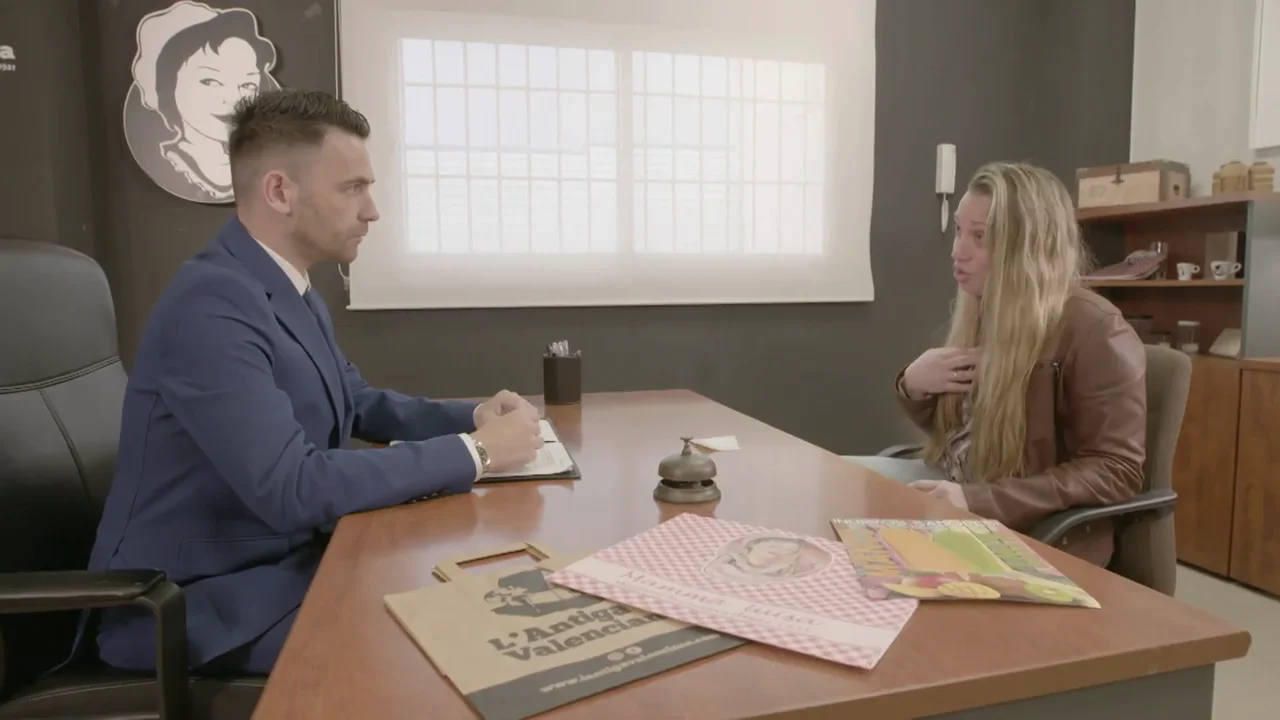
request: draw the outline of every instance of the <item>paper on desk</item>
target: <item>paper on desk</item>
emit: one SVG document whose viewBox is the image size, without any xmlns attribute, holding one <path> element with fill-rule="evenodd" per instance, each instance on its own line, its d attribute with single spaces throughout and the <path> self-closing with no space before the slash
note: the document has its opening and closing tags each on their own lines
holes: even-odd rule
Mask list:
<svg viewBox="0 0 1280 720">
<path fill-rule="evenodd" d="M 558 442 L 548 442 L 538 452 L 534 461 L 521 468 L 503 473 L 488 473 L 482 477 L 487 478 L 518 477 L 552 475 L 560 474 L 568 471 L 573 467 L 573 462 L 564 446 Z"/>
<path fill-rule="evenodd" d="M 559 440 L 554 429 L 549 421 L 545 419 L 540 419 L 540 425 L 541 437 L 544 443 L 559 442 Z"/>
<path fill-rule="evenodd" d="M 544 443 L 560 443 L 559 439 L 554 429 L 549 421 L 545 419 L 540 419 L 540 431 L 541 437 Z M 389 442 L 389 445 L 396 445 L 402 441 L 397 440 Z"/>
<path fill-rule="evenodd" d="M 741 449 L 736 436 L 719 436 L 704 438 L 693 438 L 692 443 L 702 448 L 715 452 L 731 451 Z"/>
</svg>

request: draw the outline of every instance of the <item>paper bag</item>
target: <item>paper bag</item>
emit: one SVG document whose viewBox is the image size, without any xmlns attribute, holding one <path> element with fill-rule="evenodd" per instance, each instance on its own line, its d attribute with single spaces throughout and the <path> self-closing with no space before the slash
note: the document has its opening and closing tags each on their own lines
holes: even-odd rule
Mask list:
<svg viewBox="0 0 1280 720">
<path fill-rule="evenodd" d="M 547 583 L 546 575 L 575 558 L 558 557 L 533 544 L 522 543 L 439 565 L 433 572 L 443 583 L 383 598 L 390 612 L 411 638 L 484 720 L 521 720 L 592 695 L 745 644 L 743 640 L 681 623 Z M 484 574 L 462 572 L 459 563 L 526 551 L 544 561 L 537 566 Z"/>
</svg>

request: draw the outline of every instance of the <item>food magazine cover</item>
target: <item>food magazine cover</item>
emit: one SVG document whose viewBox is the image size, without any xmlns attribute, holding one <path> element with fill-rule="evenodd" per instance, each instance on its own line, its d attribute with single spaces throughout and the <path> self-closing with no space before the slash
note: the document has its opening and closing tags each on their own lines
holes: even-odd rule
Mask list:
<svg viewBox="0 0 1280 720">
<path fill-rule="evenodd" d="M 918 607 L 916 601 L 908 598 L 879 601 L 868 598 L 842 546 L 831 539 L 811 537 L 685 513 L 650 530 L 577 561 L 548 576 L 551 583 L 726 634 L 865 669 L 873 669 Z"/>
<path fill-rule="evenodd" d="M 868 593 L 875 598 L 911 597 L 923 600 L 993 600 L 1099 608 L 1098 602 L 1041 557 L 1006 526 L 994 520 L 931 520 L 838 519 L 831 521 Z"/>
</svg>

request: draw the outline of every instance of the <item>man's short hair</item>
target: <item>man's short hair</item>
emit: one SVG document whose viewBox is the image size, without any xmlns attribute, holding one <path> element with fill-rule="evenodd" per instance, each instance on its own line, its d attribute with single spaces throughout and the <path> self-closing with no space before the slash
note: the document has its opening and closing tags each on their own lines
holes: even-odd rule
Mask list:
<svg viewBox="0 0 1280 720">
<path fill-rule="evenodd" d="M 246 183 L 256 179 L 258 159 L 276 151 L 302 147 L 318 147 L 329 130 L 336 129 L 367 139 L 371 131 L 367 119 L 344 101 L 326 92 L 314 90 L 282 89 L 264 91 L 240 101 L 234 111 L 228 145 L 229 158 L 236 195 Z"/>
</svg>

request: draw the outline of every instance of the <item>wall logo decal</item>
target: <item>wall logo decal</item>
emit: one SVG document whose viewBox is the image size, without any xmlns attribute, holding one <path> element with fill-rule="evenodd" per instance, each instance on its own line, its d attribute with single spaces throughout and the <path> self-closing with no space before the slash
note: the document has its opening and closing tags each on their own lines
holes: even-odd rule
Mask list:
<svg viewBox="0 0 1280 720">
<path fill-rule="evenodd" d="M 9 72 L 16 71 L 16 56 L 13 46 L 0 44 L 0 72 Z"/>
<path fill-rule="evenodd" d="M 192 0 L 180 0 L 168 8 L 148 14 L 139 22 L 136 32 L 137 50 L 132 67 L 133 81 L 125 98 L 123 125 L 127 143 L 136 162 L 159 187 L 180 198 L 197 203 L 220 204 L 234 202 L 227 149 L 231 113 L 239 99 L 281 87 L 270 73 L 278 60 L 274 44 L 259 33 L 255 15 L 242 8 L 216 9 Z"/>
</svg>

